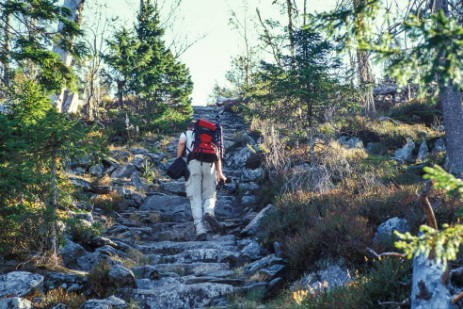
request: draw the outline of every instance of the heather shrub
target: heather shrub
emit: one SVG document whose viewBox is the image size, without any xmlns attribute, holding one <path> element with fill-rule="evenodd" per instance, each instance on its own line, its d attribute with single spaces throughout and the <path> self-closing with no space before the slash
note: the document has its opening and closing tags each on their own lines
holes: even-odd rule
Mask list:
<svg viewBox="0 0 463 309">
<path fill-rule="evenodd" d="M 411 263 L 409 260 L 393 258 L 385 258 L 373 261 L 366 270 L 364 274 L 359 274 L 357 278 L 347 286 L 336 288 L 328 292 L 324 292 L 317 294 L 309 294 L 300 301 L 298 308 L 330 309 L 335 308 L 392 308 L 393 304 L 397 306 L 409 297 L 411 290 Z M 410 306 L 405 303 L 399 308 L 406 308 Z"/>
<path fill-rule="evenodd" d="M 399 104 L 395 106 L 389 110 L 389 117 L 408 124 L 423 123 L 430 127 L 441 117 L 441 110 L 437 106 L 436 102 L 429 100 L 424 102 L 416 101 Z"/>
<path fill-rule="evenodd" d="M 98 297 L 103 298 L 109 296 L 113 293 L 113 289 L 111 287 L 110 280 L 108 275 L 110 270 L 110 266 L 108 262 L 103 260 L 92 269 L 88 275 L 89 284 L 92 290 Z"/>
<path fill-rule="evenodd" d="M 379 143 L 391 152 L 396 149 L 402 147 L 405 145 L 407 137 L 412 139 L 417 145 L 426 140 L 437 137 L 442 135 L 442 133 L 434 130 L 425 125 L 420 123 L 414 124 L 401 123 L 393 119 L 369 120 L 362 117 L 356 117 L 351 119 L 342 130 L 346 134 L 350 134 L 358 137 L 366 144 L 371 143 L 369 142 Z"/>
<path fill-rule="evenodd" d="M 68 308 L 73 309 L 77 309 L 86 301 L 86 297 L 84 295 L 71 292 L 67 292 L 64 288 L 58 288 L 57 289 L 51 290 L 41 297 L 39 302 L 34 302 L 33 304 L 34 308 L 52 308 L 59 304 L 64 304 Z"/>
<path fill-rule="evenodd" d="M 92 200 L 92 202 L 94 206 L 94 208 L 99 208 L 104 212 L 102 213 L 108 214 L 114 212 L 121 212 L 127 209 L 129 205 L 127 201 L 124 197 L 120 195 L 115 192 L 111 192 L 110 194 L 102 195 L 97 196 L 96 198 Z"/>
<path fill-rule="evenodd" d="M 363 259 L 364 251 L 372 236 L 372 229 L 365 218 L 359 214 L 357 204 L 350 201 L 343 195 L 330 193 L 325 195 L 321 195 L 310 193 L 297 192 L 292 194 L 286 194 L 276 201 L 277 211 L 263 219 L 263 230 L 260 236 L 263 241 L 269 245 L 278 240 L 283 244 L 285 257 L 289 260 L 290 273 L 294 275 L 306 271 L 317 261 L 322 258 L 333 257 L 343 257 L 353 262 L 359 262 Z"/>
</svg>

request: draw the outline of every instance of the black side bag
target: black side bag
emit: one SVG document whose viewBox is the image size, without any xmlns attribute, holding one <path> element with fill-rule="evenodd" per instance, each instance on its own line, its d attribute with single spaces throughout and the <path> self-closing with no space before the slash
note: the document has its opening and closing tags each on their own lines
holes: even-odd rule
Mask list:
<svg viewBox="0 0 463 309">
<path fill-rule="evenodd" d="M 188 167 L 185 161 L 184 161 L 182 157 L 178 158 L 171 164 L 167 170 L 167 175 L 173 179 L 178 179 L 183 176 L 187 181 L 189 179 L 190 173 L 188 169 Z"/>
</svg>

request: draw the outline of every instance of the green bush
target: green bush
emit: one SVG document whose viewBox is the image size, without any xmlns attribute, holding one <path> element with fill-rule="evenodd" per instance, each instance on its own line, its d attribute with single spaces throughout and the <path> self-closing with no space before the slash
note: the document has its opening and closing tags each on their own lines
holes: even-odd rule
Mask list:
<svg viewBox="0 0 463 309">
<path fill-rule="evenodd" d="M 87 221 L 75 218 L 71 218 L 66 221 L 66 227 L 73 240 L 74 241 L 80 243 L 85 243 L 101 235 L 103 227 L 100 223 L 96 223 L 92 224 Z"/>
</svg>

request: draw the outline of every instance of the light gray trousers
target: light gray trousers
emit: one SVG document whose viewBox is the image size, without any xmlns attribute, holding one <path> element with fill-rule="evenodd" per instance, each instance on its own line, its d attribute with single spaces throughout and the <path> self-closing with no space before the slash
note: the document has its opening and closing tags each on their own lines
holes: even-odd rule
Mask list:
<svg viewBox="0 0 463 309">
<path fill-rule="evenodd" d="M 216 178 L 215 163 L 201 162 L 197 160 L 191 160 L 188 165 L 190 172 L 190 176 L 186 184 L 186 194 L 189 199 L 197 235 L 207 232 L 203 220 L 203 214 L 208 213 L 214 217 L 214 210 L 216 202 Z"/>
</svg>

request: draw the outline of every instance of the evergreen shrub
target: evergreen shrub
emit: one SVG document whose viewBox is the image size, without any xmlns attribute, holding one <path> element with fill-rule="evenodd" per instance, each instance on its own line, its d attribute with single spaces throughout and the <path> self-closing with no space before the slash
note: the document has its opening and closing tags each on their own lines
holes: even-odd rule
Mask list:
<svg viewBox="0 0 463 309">
<path fill-rule="evenodd" d="M 75 218 L 71 218 L 66 221 L 67 230 L 71 236 L 73 240 L 78 243 L 86 243 L 95 238 L 101 235 L 103 227 L 100 223 L 95 223 L 91 224 L 90 222 L 83 220 Z"/>
</svg>

